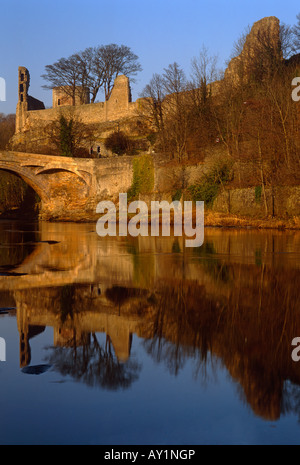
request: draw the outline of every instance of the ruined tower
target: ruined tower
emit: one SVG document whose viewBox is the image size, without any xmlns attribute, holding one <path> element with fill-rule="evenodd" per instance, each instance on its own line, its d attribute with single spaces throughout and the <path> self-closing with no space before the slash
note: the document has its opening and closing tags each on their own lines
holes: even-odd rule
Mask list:
<svg viewBox="0 0 300 465">
<path fill-rule="evenodd" d="M 26 67 L 20 66 L 18 69 L 18 101 L 16 111 L 16 133 L 22 132 L 24 129 L 26 121 L 26 112 L 32 110 L 45 109 L 44 103 L 32 97 L 28 94 L 28 90 L 30 85 L 30 75 L 28 70 Z"/>
<path fill-rule="evenodd" d="M 263 67 L 268 68 L 272 62 L 279 62 L 283 60 L 280 35 L 280 20 L 274 16 L 269 17 L 266 17 L 254 23 L 250 31 L 246 37 L 241 53 L 230 61 L 224 75 L 225 79 L 235 83 L 248 82 L 252 74 L 255 67 L 262 69 Z"/>
<path fill-rule="evenodd" d="M 64 106 L 72 106 L 86 104 L 90 104 L 90 93 L 87 87 L 80 86 L 76 86 L 74 89 L 70 86 L 61 86 L 53 88 L 52 92 L 52 96 L 53 108 Z"/>
</svg>

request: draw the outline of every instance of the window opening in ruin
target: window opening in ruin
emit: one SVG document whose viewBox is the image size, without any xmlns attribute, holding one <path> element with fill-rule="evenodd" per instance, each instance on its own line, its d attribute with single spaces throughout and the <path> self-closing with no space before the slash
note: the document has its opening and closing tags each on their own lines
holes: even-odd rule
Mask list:
<svg viewBox="0 0 300 465">
<path fill-rule="evenodd" d="M 21 94 L 20 97 L 21 102 L 23 102 L 23 94 Z"/>
<path fill-rule="evenodd" d="M 24 75 L 25 74 L 21 73 L 20 80 L 23 81 L 24 81 Z"/>
<path fill-rule="evenodd" d="M 23 92 L 24 88 L 23 89 L 23 84 L 20 84 L 20 92 Z"/>
<path fill-rule="evenodd" d="M 57 104 L 60 105 L 61 101 L 62 100 L 58 99 Z"/>
</svg>

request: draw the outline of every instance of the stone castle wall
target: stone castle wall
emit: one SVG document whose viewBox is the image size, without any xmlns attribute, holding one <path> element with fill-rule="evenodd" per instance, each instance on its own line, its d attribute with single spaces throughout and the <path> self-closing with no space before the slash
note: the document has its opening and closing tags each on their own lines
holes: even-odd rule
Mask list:
<svg viewBox="0 0 300 465">
<path fill-rule="evenodd" d="M 137 102 L 129 103 L 126 109 L 113 105 L 109 102 L 101 102 L 90 104 L 85 104 L 78 106 L 64 106 L 42 110 L 35 110 L 26 112 L 25 121 L 20 131 L 22 132 L 31 129 L 35 129 L 39 124 L 43 125 L 44 124 L 58 119 L 60 115 L 68 116 L 70 114 L 81 121 L 82 123 L 87 124 L 101 123 L 134 116 L 138 106 Z"/>
<path fill-rule="evenodd" d="M 64 105 L 73 105 L 73 100 L 71 96 L 66 93 L 64 85 L 61 87 L 57 87 L 52 90 L 52 108 L 58 107 Z M 77 86 L 75 91 L 74 102 L 75 105 L 79 105 L 83 103 L 88 105 L 90 102 L 89 90 L 80 86 Z"/>
<path fill-rule="evenodd" d="M 140 104 L 138 99 L 137 103 L 131 101 L 131 95 L 129 83 L 129 79 L 125 75 L 118 76 L 115 80 L 111 95 L 108 101 L 96 103 L 91 103 L 71 105 L 67 105 L 64 103 L 60 105 L 55 104 L 53 108 L 45 109 L 43 104 L 28 106 L 32 100 L 38 102 L 32 97 L 28 95 L 29 79 L 29 73 L 27 69 L 23 67 L 19 67 L 19 97 L 16 114 L 16 135 L 28 131 L 35 131 L 47 124 L 58 119 L 60 115 L 69 116 L 74 117 L 84 124 L 94 124 L 114 121 L 135 116 Z M 21 92 L 20 81 L 25 75 L 26 79 L 26 92 Z M 57 90 L 54 89 L 54 96 L 56 104 L 58 96 Z M 65 102 L 69 103 L 68 98 Z"/>
</svg>

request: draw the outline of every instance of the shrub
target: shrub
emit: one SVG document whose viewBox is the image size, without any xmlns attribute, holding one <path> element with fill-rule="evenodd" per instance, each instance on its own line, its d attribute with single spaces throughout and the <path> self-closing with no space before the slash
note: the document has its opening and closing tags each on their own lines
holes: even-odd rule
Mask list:
<svg viewBox="0 0 300 465">
<path fill-rule="evenodd" d="M 151 145 L 152 146 L 154 145 L 157 139 L 157 134 L 155 133 L 150 133 L 149 135 L 148 133 L 147 139 Z"/>
<path fill-rule="evenodd" d="M 258 204 L 259 203 L 261 202 L 262 190 L 262 186 L 256 186 L 255 189 L 255 200 Z"/>
<path fill-rule="evenodd" d="M 227 161 L 217 161 L 212 167 L 209 172 L 207 172 L 199 182 L 193 185 L 188 188 L 192 198 L 195 201 L 204 201 L 207 206 L 210 207 L 214 204 L 213 203 L 219 192 L 220 187 L 223 186 L 231 180 L 232 176 L 232 163 Z"/>
<path fill-rule="evenodd" d="M 179 201 L 181 199 L 182 195 L 182 191 L 183 190 L 179 189 L 172 195 L 172 201 Z"/>
<path fill-rule="evenodd" d="M 63 116 L 62 115 L 59 122 L 60 126 L 60 134 L 59 138 L 60 142 L 60 155 L 63 156 L 67 156 L 72 157 L 74 153 L 74 138 L 73 121 L 71 118 L 69 121 Z"/>
<path fill-rule="evenodd" d="M 201 183 L 200 183 L 190 186 L 189 190 L 190 190 L 192 197 L 193 201 L 204 201 L 207 206 L 211 207 L 214 201 L 218 194 L 219 190 L 219 185 L 215 184 L 211 184 L 211 183 L 206 181 Z"/>
<path fill-rule="evenodd" d="M 130 141 L 128 137 L 121 131 L 116 131 L 109 135 L 105 141 L 105 148 L 120 156 L 130 149 Z"/>
</svg>

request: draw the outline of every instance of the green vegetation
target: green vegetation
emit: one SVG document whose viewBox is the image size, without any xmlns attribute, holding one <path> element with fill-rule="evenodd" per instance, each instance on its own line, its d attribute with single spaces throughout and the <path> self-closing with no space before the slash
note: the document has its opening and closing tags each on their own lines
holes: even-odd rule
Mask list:
<svg viewBox="0 0 300 465">
<path fill-rule="evenodd" d="M 181 189 L 177 189 L 175 193 L 172 196 L 172 201 L 179 201 L 181 199 L 182 195 L 182 191 Z"/>
<path fill-rule="evenodd" d="M 46 145 L 39 147 L 39 153 L 51 154 L 55 155 L 78 158 L 86 158 L 91 156 L 87 147 L 88 147 L 93 137 L 91 128 L 84 124 L 80 119 L 69 112 L 69 114 L 62 114 L 54 121 L 48 125 L 44 132 L 47 141 Z"/>
<path fill-rule="evenodd" d="M 63 156 L 72 157 L 74 153 L 75 144 L 74 139 L 74 123 L 72 118 L 68 121 L 62 114 L 59 121 L 60 125 L 60 131 L 59 135 L 60 145 L 60 155 Z"/>
<path fill-rule="evenodd" d="M 216 282 L 221 282 L 225 283 L 229 282 L 230 278 L 230 267 L 214 256 L 217 255 L 213 242 L 205 242 L 201 247 L 193 248 L 193 252 L 197 257 L 201 257 L 201 264 L 203 267 L 204 271 L 208 273 Z"/>
<path fill-rule="evenodd" d="M 255 201 L 258 203 L 260 203 L 262 198 L 262 186 L 256 186 L 255 189 Z"/>
<path fill-rule="evenodd" d="M 128 192 L 128 200 L 132 199 L 137 198 L 139 194 L 144 194 L 151 193 L 153 189 L 154 185 L 154 166 L 152 157 L 148 154 L 143 154 L 143 155 L 135 157 L 133 161 L 133 178 L 132 185 Z"/>
<path fill-rule="evenodd" d="M 157 134 L 155 133 L 151 133 L 147 135 L 147 139 L 151 145 L 152 146 L 154 145 L 157 139 Z"/>
<path fill-rule="evenodd" d="M 225 161 L 217 161 L 207 173 L 205 173 L 200 181 L 190 186 L 189 186 L 188 190 L 191 196 L 194 201 L 204 201 L 207 207 L 212 207 L 213 203 L 219 192 L 220 188 L 225 186 L 232 178 L 232 163 Z"/>
</svg>

